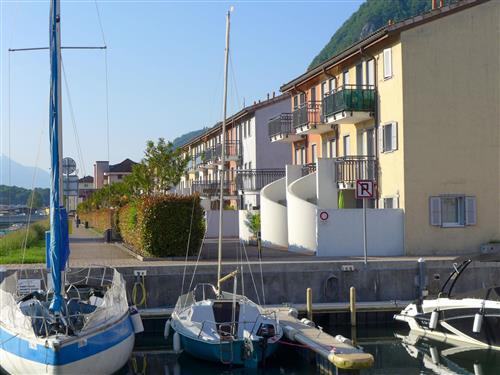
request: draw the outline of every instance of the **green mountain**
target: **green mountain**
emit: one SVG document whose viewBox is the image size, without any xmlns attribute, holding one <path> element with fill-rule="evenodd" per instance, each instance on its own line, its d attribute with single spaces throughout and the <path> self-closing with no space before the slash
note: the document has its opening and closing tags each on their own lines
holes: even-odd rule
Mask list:
<svg viewBox="0 0 500 375">
<path fill-rule="evenodd" d="M 194 138 L 200 135 L 208 129 L 209 128 L 203 128 L 186 133 L 174 139 L 172 143 L 173 143 L 174 147 L 177 148 L 185 144 Z"/>
<path fill-rule="evenodd" d="M 334 34 L 328 43 L 312 61 L 308 68 L 310 70 L 335 55 L 384 26 L 391 20 L 397 22 L 407 18 L 412 17 L 427 11 L 431 9 L 431 0 L 366 0 L 359 8 Z M 456 0 L 445 0 L 446 4 L 451 1 Z"/>
<path fill-rule="evenodd" d="M 31 194 L 32 190 L 21 187 L 15 186 L 0 185 L 0 205 L 6 205 L 10 204 L 15 205 L 29 205 L 31 202 Z M 45 206 L 49 206 L 49 202 L 50 198 L 49 196 L 50 192 L 49 188 L 35 188 L 36 195 L 35 195 L 37 202 L 34 201 L 34 206 L 38 207 Z"/>
</svg>

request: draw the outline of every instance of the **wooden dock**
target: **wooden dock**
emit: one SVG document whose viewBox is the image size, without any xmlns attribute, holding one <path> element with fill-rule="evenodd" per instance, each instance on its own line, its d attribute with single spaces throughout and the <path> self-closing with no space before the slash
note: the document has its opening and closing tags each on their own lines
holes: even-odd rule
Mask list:
<svg viewBox="0 0 500 375">
<path fill-rule="evenodd" d="M 339 337 L 334 337 L 312 325 L 306 324 L 294 317 L 289 313 L 290 309 L 281 307 L 277 309 L 268 309 L 268 311 L 276 311 L 285 336 L 289 340 L 297 343 L 317 354 L 323 361 L 316 361 L 322 363 L 323 372 L 333 372 L 337 369 L 354 371 L 369 368 L 373 366 L 374 360 L 373 356 L 354 346 L 350 340 Z M 324 361 L 333 366 L 324 366 Z"/>
</svg>

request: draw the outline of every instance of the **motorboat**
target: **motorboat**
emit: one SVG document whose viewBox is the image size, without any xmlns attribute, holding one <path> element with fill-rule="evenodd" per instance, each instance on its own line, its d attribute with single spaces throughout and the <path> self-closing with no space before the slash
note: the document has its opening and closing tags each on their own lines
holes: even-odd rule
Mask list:
<svg viewBox="0 0 500 375">
<path fill-rule="evenodd" d="M 459 345 L 467 344 L 496 350 L 500 350 L 500 286 L 492 286 L 463 293 L 453 293 L 457 282 L 464 274 L 472 262 L 500 262 L 500 252 L 490 252 L 472 256 L 460 257 L 453 266 L 453 270 L 443 285 L 437 296 L 421 298 L 410 304 L 398 314 L 393 317 L 399 321 L 406 322 L 412 331 L 418 332 L 422 336 L 428 337 L 438 341 Z"/>
</svg>

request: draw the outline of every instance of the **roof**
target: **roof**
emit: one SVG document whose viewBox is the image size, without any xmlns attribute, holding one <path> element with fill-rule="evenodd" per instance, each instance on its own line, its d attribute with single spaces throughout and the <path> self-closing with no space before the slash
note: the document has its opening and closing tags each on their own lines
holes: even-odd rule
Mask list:
<svg viewBox="0 0 500 375">
<path fill-rule="evenodd" d="M 244 108 L 226 119 L 226 124 L 233 123 L 236 121 L 249 114 L 251 114 L 259 109 L 282 101 L 289 98 L 289 94 L 282 94 L 266 100 L 255 102 L 251 105 Z M 222 127 L 222 121 L 218 121 L 215 125 L 208 129 L 197 137 L 193 138 L 184 144 L 179 147 L 184 148 L 191 144 L 196 143 L 208 136 L 214 135 L 220 131 Z"/>
<path fill-rule="evenodd" d="M 84 176 L 83 178 L 79 179 L 79 183 L 92 183 L 94 182 L 94 178 L 91 176 Z"/>
<path fill-rule="evenodd" d="M 343 61 L 358 54 L 362 54 L 364 49 L 390 36 L 399 34 L 403 31 L 437 19 L 466 9 L 491 0 L 460 0 L 455 3 L 450 4 L 404 20 L 383 27 L 361 40 L 314 68 L 306 72 L 289 82 L 281 86 L 280 91 L 286 92 L 292 89 L 298 84 L 313 78 Z"/>
<path fill-rule="evenodd" d="M 137 163 L 128 158 L 127 158 L 120 163 L 112 165 L 109 166 L 108 174 L 109 173 L 131 173 L 132 171 L 132 167 L 137 164 Z"/>
</svg>

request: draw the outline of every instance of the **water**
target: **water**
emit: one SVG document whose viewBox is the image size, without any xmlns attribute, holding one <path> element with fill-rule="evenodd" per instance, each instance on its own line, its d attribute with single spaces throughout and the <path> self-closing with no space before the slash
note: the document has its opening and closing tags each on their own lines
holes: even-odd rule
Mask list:
<svg viewBox="0 0 500 375">
<path fill-rule="evenodd" d="M 358 328 L 357 336 L 358 344 L 375 357 L 375 364 L 372 369 L 360 371 L 361 375 L 376 374 L 395 374 L 399 375 L 428 374 L 449 374 L 496 375 L 500 374 L 500 352 L 470 348 L 456 348 L 424 339 L 415 342 L 415 337 L 403 326 L 391 322 L 380 326 Z M 315 364 L 310 362 L 303 350 L 284 346 L 267 363 L 265 369 L 256 369 L 230 368 L 197 360 L 186 354 L 176 355 L 172 352 L 171 342 L 165 342 L 161 334 L 149 333 L 137 339 L 136 349 L 129 363 L 119 374 L 135 374 L 194 375 L 205 374 L 209 375 L 222 374 L 227 375 L 238 374 L 301 375 L 321 373 Z M 343 326 L 334 330 L 336 334 L 340 333 L 347 337 L 351 336 L 350 328 Z M 327 332 L 332 330 L 325 328 Z"/>
<path fill-rule="evenodd" d="M 375 357 L 375 364 L 373 368 L 361 371 L 360 375 L 379 374 L 413 375 L 450 374 L 494 375 L 500 374 L 500 352 L 469 348 L 457 348 L 425 340 L 415 343 L 415 337 L 405 328 L 390 322 L 381 326 L 369 327 L 360 327 L 357 332 L 358 344 Z M 264 369 L 231 368 L 198 360 L 186 354 L 177 355 L 172 352 L 171 339 L 167 342 L 163 338 L 161 328 L 164 322 L 158 321 L 154 324 L 154 330 L 137 336 L 134 352 L 128 364 L 115 375 L 240 375 L 246 374 L 267 375 L 305 375 L 321 373 L 315 364 L 310 361 L 302 350 L 284 346 L 269 360 Z M 351 336 L 350 328 L 344 326 L 335 328 L 335 334 L 340 333 L 347 337 Z"/>
</svg>

